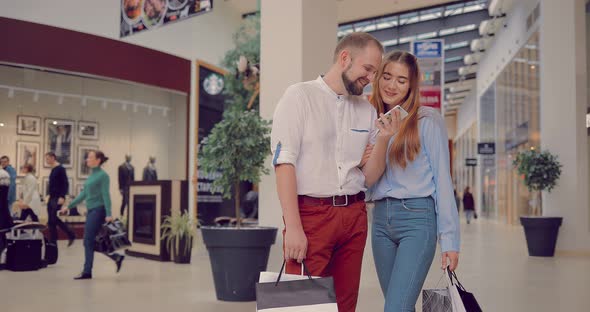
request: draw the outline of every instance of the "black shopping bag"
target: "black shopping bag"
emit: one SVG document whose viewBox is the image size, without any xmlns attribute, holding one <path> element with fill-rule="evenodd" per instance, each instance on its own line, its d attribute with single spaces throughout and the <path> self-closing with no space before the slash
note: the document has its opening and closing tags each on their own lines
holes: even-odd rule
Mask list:
<svg viewBox="0 0 590 312">
<path fill-rule="evenodd" d="M 125 228 L 120 220 L 116 220 L 103 224 L 103 225 L 95 239 L 95 243 L 94 250 L 98 252 L 107 253 L 111 253 L 120 249 L 126 248 L 132 245 L 128 238 Z"/>
<path fill-rule="evenodd" d="M 278 276 L 276 282 L 260 283 L 256 283 L 257 307 L 257 311 L 261 312 L 268 311 L 276 312 L 285 311 L 293 312 L 300 311 L 329 312 L 338 312 L 333 282 L 332 277 L 318 278 L 312 278 L 304 264 L 303 266 L 307 275 L 306 279 L 286 281 L 280 281 L 286 262 L 284 262 Z"/>
<path fill-rule="evenodd" d="M 454 308 L 453 312 L 482 312 L 482 310 L 478 303 L 473 294 L 467 291 L 464 287 L 459 281 L 457 277 L 455 272 L 451 271 L 447 268 L 447 271 L 449 278 L 450 283 L 448 288 L 452 303 Z"/>
</svg>

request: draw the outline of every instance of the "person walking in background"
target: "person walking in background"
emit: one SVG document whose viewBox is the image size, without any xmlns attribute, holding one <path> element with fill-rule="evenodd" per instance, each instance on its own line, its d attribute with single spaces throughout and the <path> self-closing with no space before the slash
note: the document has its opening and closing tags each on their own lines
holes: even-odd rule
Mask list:
<svg viewBox="0 0 590 312">
<path fill-rule="evenodd" d="M 1 167 L 0 168 L 0 230 L 6 229 L 12 227 L 13 225 L 12 219 L 9 212 L 9 209 L 7 208 L 8 202 L 7 198 L 8 196 L 10 185 L 10 174 Z M 0 239 L 4 237 L 4 234 L 0 234 Z M 0 252 L 2 250 L 0 247 Z"/>
<path fill-rule="evenodd" d="M 7 244 L 6 239 L 6 232 L 2 230 L 10 229 L 13 225 L 13 222 L 7 207 L 8 203 L 7 199 L 9 190 L 10 182 L 10 175 L 0 165 L 0 254 L 1 256 Z"/>
<path fill-rule="evenodd" d="M 92 272 L 94 256 L 94 246 L 96 237 L 104 222 L 109 222 L 113 220 L 111 214 L 110 179 L 108 175 L 101 167 L 108 159 L 102 151 L 91 151 L 87 154 L 86 165 L 93 170 L 85 183 L 82 191 L 68 206 L 63 208 L 61 212 L 66 212 L 85 200 L 88 211 L 84 231 L 84 242 L 85 258 L 83 270 L 78 276 L 73 278 L 77 280 L 92 278 Z M 116 272 L 120 271 L 124 256 L 116 253 L 105 254 L 116 263 Z"/>
<path fill-rule="evenodd" d="M 17 173 L 15 169 L 10 165 L 10 161 L 8 156 L 2 156 L 0 159 L 0 164 L 3 169 L 9 174 L 10 178 L 10 182 L 9 186 L 7 202 L 8 206 L 7 207 L 10 215 L 13 204 L 16 200 L 16 181 Z"/>
<path fill-rule="evenodd" d="M 475 213 L 475 209 L 474 200 L 472 193 L 470 193 L 470 187 L 468 186 L 464 189 L 463 200 L 463 209 L 464 209 L 467 221 L 467 224 L 471 224 L 470 223 L 473 218 Z"/>
<path fill-rule="evenodd" d="M 50 236 L 50 241 L 55 243 L 57 240 L 57 227 L 60 227 L 67 235 L 69 239 L 68 243 L 68 247 L 72 245 L 75 239 L 75 235 L 71 229 L 57 216 L 57 213 L 65 202 L 65 198 L 68 192 L 69 184 L 65 168 L 58 162 L 55 153 L 49 151 L 45 156 L 47 162 L 52 168 L 49 178 L 49 183 L 48 187 L 49 191 L 49 197 L 47 206 L 48 218 L 48 224 Z"/>
<path fill-rule="evenodd" d="M 470 188 L 471 187 L 467 186 L 464 191 L 463 198 L 463 206 L 465 213 L 467 221 L 467 224 L 470 224 L 471 221 L 474 216 L 475 212 L 475 210 L 474 199 L 472 193 L 470 193 Z"/>
<path fill-rule="evenodd" d="M 37 179 L 33 174 L 35 170 L 33 164 L 27 164 L 23 166 L 23 171 L 25 174 L 23 181 L 23 190 L 22 199 L 19 200 L 18 204 L 21 211 L 20 220 L 24 221 L 30 216 L 32 221 L 37 222 L 39 221 L 38 216 L 40 212 L 41 206 L 40 196 L 39 196 Z"/>
</svg>

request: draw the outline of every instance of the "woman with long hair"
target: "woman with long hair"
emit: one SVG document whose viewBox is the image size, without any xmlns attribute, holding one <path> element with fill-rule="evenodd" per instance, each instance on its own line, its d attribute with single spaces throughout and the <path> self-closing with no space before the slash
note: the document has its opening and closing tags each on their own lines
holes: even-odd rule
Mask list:
<svg viewBox="0 0 590 312">
<path fill-rule="evenodd" d="M 389 140 L 387 148 L 373 149 L 371 157 L 383 157 L 385 161 L 384 169 L 378 178 L 367 176 L 370 196 L 375 202 L 371 237 L 374 259 L 379 281 L 385 298 L 385 311 L 415 311 L 415 304 L 432 263 L 438 238 L 442 251 L 442 267 L 455 270 L 458 264 L 459 240 L 459 222 L 450 173 L 448 138 L 444 119 L 439 110 L 420 106 L 420 72 L 416 57 L 408 52 L 394 51 L 386 55 L 373 83 L 372 103 L 380 115 L 398 105 L 409 113 L 402 121 L 399 114 L 394 114 L 393 118 L 399 129 Z"/>
<path fill-rule="evenodd" d="M 85 260 L 83 270 L 75 279 L 91 279 L 94 256 L 94 249 L 95 239 L 104 222 L 109 222 L 113 220 L 111 215 L 110 180 L 108 174 L 102 169 L 102 165 L 109 159 L 100 151 L 90 151 L 87 156 L 86 161 L 86 165 L 93 171 L 85 183 L 82 192 L 66 207 L 61 210 L 64 212 L 74 207 L 84 200 L 86 201 L 87 212 L 84 233 Z M 116 263 L 116 271 L 119 272 L 125 256 L 115 253 L 105 254 Z"/>
</svg>

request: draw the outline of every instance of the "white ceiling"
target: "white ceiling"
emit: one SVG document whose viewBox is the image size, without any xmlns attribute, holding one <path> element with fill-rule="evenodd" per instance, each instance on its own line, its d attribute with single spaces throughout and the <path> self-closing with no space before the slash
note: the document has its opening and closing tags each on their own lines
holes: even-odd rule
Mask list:
<svg viewBox="0 0 590 312">
<path fill-rule="evenodd" d="M 434 6 L 456 1 L 457 0 L 362 0 L 336 0 L 338 13 L 338 22 L 341 23 L 353 21 L 400 12 L 414 10 L 426 7 Z M 257 8 L 257 0 L 225 0 L 241 14 L 254 12 Z"/>
</svg>

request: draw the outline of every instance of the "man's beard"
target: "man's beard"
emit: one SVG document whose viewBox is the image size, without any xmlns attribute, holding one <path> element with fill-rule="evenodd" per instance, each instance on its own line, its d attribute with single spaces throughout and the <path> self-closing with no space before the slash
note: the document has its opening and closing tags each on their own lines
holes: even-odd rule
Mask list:
<svg viewBox="0 0 590 312">
<path fill-rule="evenodd" d="M 349 94 L 358 96 L 363 94 L 364 87 L 360 87 L 357 83 L 359 79 L 352 81 L 352 80 L 348 78 L 347 73 L 349 72 L 350 66 L 346 71 L 342 73 L 342 80 L 344 85 L 346 89 Z"/>
</svg>

